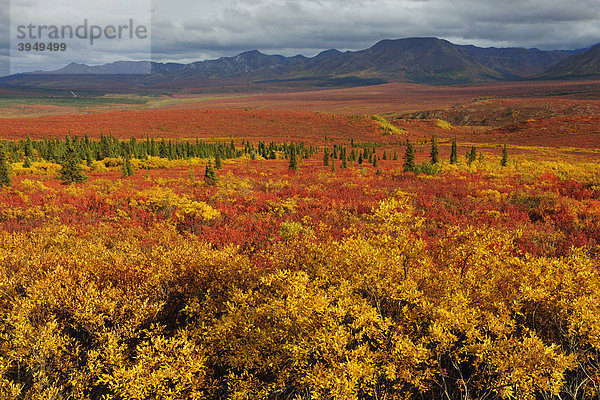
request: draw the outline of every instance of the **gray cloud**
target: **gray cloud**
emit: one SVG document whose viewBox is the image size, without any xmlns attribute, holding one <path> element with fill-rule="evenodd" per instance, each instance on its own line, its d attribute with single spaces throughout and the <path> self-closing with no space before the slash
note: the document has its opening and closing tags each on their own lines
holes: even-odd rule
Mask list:
<svg viewBox="0 0 600 400">
<path fill-rule="evenodd" d="M 566 6 L 564 1 L 550 0 L 502 1 L 492 0 L 476 1 L 468 0 L 363 0 L 279 1 L 269 0 L 235 1 L 225 0 L 216 5 L 212 2 L 196 2 L 193 6 L 184 0 L 156 0 L 153 30 L 154 38 L 153 51 L 156 58 L 180 54 L 184 48 L 188 58 L 194 58 L 194 53 L 218 56 L 255 48 L 267 52 L 277 52 L 287 55 L 299 53 L 312 55 L 324 49 L 332 48 L 357 50 L 367 47 L 384 38 L 395 38 L 419 36 L 433 36 L 445 38 L 460 43 L 469 43 L 485 46 L 539 47 L 545 49 L 585 47 L 600 41 L 600 2 L 584 0 Z M 187 5 L 187 12 L 183 15 L 177 11 Z"/>
<path fill-rule="evenodd" d="M 7 75 L 10 71 L 10 53 L 9 49 L 10 43 L 9 29 L 10 25 L 10 10 L 8 0 L 0 0 L 0 76 Z"/>
<path fill-rule="evenodd" d="M 447 39 L 455 43 L 502 47 L 536 47 L 544 49 L 570 49 L 586 47 L 600 41 L 600 3 L 596 0 L 578 0 L 567 5 L 561 0 L 305 0 L 219 0 L 155 0 L 148 10 L 141 10 L 142 6 L 132 12 L 134 17 L 152 9 L 152 58 L 157 61 L 180 61 L 185 62 L 233 55 L 246 50 L 257 49 L 267 53 L 289 55 L 301 54 L 312 56 L 325 49 L 356 50 L 368 47 L 382 39 L 422 36 L 433 36 Z M 110 21 L 112 8 L 107 3 L 122 4 L 115 0 L 106 0 L 95 4 L 90 11 L 98 21 Z M 123 49 L 117 50 L 106 44 L 100 53 L 90 54 L 88 63 L 106 61 L 123 54 Z M 48 17 L 59 18 L 69 12 L 63 7 L 76 0 L 54 0 L 63 4 L 62 11 Z M 143 51 L 125 47 L 127 55 L 132 59 L 145 55 Z M 42 0 L 17 0 L 28 7 L 42 4 Z M 82 49 L 79 62 L 85 62 L 86 54 Z"/>
</svg>

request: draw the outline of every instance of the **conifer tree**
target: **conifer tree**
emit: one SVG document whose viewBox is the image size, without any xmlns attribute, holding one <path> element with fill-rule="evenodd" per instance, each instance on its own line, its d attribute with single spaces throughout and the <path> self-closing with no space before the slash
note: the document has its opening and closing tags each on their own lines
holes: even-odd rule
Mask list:
<svg viewBox="0 0 600 400">
<path fill-rule="evenodd" d="M 294 170 L 298 170 L 298 164 L 295 146 L 293 144 L 290 148 L 289 168 L 289 169 Z"/>
<path fill-rule="evenodd" d="M 151 140 L 149 151 L 149 155 L 154 157 L 158 156 L 159 152 L 155 141 L 153 137 Z"/>
<path fill-rule="evenodd" d="M 122 172 L 124 177 L 129 177 L 133 175 L 134 173 L 132 167 L 130 158 L 128 154 L 126 154 L 122 159 Z"/>
<path fill-rule="evenodd" d="M 86 165 L 89 167 L 91 167 L 93 163 L 92 158 L 92 156 L 89 148 L 87 148 L 86 151 Z"/>
<path fill-rule="evenodd" d="M 363 161 L 363 159 L 362 152 L 359 152 L 358 164 L 361 165 L 362 165 Z"/>
<path fill-rule="evenodd" d="M 439 161 L 439 152 L 438 147 L 437 136 L 434 135 L 431 139 L 431 150 L 430 154 L 431 160 L 431 164 L 437 164 Z"/>
<path fill-rule="evenodd" d="M 204 179 L 205 183 L 210 186 L 214 186 L 216 184 L 217 178 L 216 173 L 213 168 L 210 162 L 211 161 L 209 161 L 205 168 Z"/>
<path fill-rule="evenodd" d="M 71 142 L 67 142 L 64 156 L 61 164 L 62 168 L 59 171 L 59 179 L 66 185 L 74 183 L 79 183 L 85 181 L 87 178 L 82 172 L 81 166 L 79 165 L 80 161 L 78 154 Z"/>
<path fill-rule="evenodd" d="M 217 169 L 222 169 L 222 165 L 220 153 L 218 150 L 215 153 L 215 164 L 214 168 Z"/>
<path fill-rule="evenodd" d="M 342 169 L 346 169 L 347 167 L 347 161 L 345 153 L 344 153 L 341 158 L 342 158 L 341 167 Z"/>
<path fill-rule="evenodd" d="M 192 161 L 190 158 L 189 162 L 188 173 L 188 178 L 192 183 L 195 179 L 194 166 Z"/>
<path fill-rule="evenodd" d="M 507 165 L 508 159 L 508 153 L 507 149 L 506 144 L 504 144 L 503 149 L 502 157 L 501 162 L 501 166 L 504 167 Z"/>
<path fill-rule="evenodd" d="M 26 158 L 33 157 L 34 155 L 34 150 L 32 142 L 30 137 L 28 134 L 24 150 L 24 155 Z"/>
<path fill-rule="evenodd" d="M 404 158 L 403 168 L 404 172 L 413 171 L 415 167 L 415 152 L 413 146 L 407 138 L 406 147 Z"/>
<path fill-rule="evenodd" d="M 395 149 L 393 155 L 393 160 L 398 160 L 398 157 L 397 152 Z"/>
<path fill-rule="evenodd" d="M 373 162 L 373 167 L 377 167 L 378 165 L 378 158 L 379 157 L 375 156 Z"/>
<path fill-rule="evenodd" d="M 8 161 L 6 152 L 4 146 L 0 143 L 0 186 L 10 186 L 12 183 L 11 171 L 11 167 Z"/>
<path fill-rule="evenodd" d="M 455 164 L 458 162 L 457 147 L 457 143 L 455 138 L 452 143 L 451 153 L 450 158 L 450 164 Z"/>
<path fill-rule="evenodd" d="M 475 145 L 474 147 L 473 145 L 469 154 L 468 152 L 468 164 L 471 165 L 471 163 L 475 161 L 477 157 L 477 153 Z"/>
<path fill-rule="evenodd" d="M 171 138 L 168 143 L 167 150 L 167 159 L 170 161 L 174 159 L 175 157 L 175 152 Z"/>
<path fill-rule="evenodd" d="M 323 164 L 324 166 L 328 166 L 329 164 L 329 152 L 327 148 L 324 149 Z"/>
</svg>

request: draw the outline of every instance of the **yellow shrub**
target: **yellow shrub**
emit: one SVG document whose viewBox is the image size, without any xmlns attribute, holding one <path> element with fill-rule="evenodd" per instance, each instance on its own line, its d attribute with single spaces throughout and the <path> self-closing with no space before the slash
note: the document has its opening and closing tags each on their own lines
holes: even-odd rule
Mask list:
<svg viewBox="0 0 600 400">
<path fill-rule="evenodd" d="M 130 205 L 143 207 L 155 213 L 160 213 L 166 216 L 174 212 L 177 219 L 182 219 L 188 216 L 203 220 L 211 220 L 220 217 L 220 212 L 204 202 L 192 200 L 185 196 L 180 196 L 174 193 L 171 189 L 167 188 L 154 187 L 138 193 L 137 199 L 130 201 Z"/>
<path fill-rule="evenodd" d="M 453 129 L 453 126 L 448 122 L 443 120 L 437 119 L 434 121 L 436 122 L 436 126 L 444 130 L 446 130 L 448 131 Z"/>
</svg>

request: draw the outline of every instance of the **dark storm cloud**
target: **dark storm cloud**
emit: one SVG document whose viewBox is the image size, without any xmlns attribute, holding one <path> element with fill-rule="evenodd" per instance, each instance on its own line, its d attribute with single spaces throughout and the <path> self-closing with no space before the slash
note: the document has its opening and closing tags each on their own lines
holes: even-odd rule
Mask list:
<svg viewBox="0 0 600 400">
<path fill-rule="evenodd" d="M 2 49 L 10 49 L 10 60 L 11 72 L 18 72 L 59 69 L 72 62 L 96 65 L 121 60 L 138 60 L 151 58 L 150 39 L 133 38 L 126 34 L 119 39 L 115 35 L 110 39 L 103 34 L 105 27 L 125 24 L 135 19 L 135 26 L 144 25 L 151 27 L 150 15 L 151 0 L 104 0 L 97 2 L 84 2 L 77 0 L 10 0 L 10 6 L 1 7 L 2 12 L 10 13 L 10 24 L 0 24 L 0 29 L 7 28 L 2 35 L 3 40 L 9 40 L 10 44 Z M 66 45 L 65 51 L 49 51 L 49 43 Z M 75 35 L 60 34 L 62 26 L 68 26 Z M 92 40 L 92 27 L 94 27 L 96 39 Z M 29 50 L 22 47 L 26 44 L 30 45 Z M 49 32 L 55 32 L 53 37 Z"/>
<path fill-rule="evenodd" d="M 354 50 L 364 49 L 385 38 L 389 39 L 422 36 L 433 36 L 446 39 L 458 44 L 504 47 L 515 46 L 548 49 L 570 49 L 587 47 L 600 41 L 600 2 L 596 0 L 577 0 L 566 3 L 562 0 L 307 0 L 300 1 L 283 0 L 153 0 L 152 7 L 140 7 L 135 13 L 152 13 L 152 51 L 154 60 L 187 62 L 234 55 L 247 50 L 257 49 L 265 53 L 289 55 L 301 54 L 312 56 L 325 49 Z M 94 9 L 87 13 L 100 21 L 113 18 L 105 2 L 118 3 L 118 0 L 106 0 L 102 2 L 89 3 Z M 107 45 L 103 54 L 90 55 L 88 64 L 118 59 L 119 52 Z M 32 7 L 47 4 L 47 0 L 12 0 L 11 6 Z M 144 54 L 133 48 L 126 53 L 133 59 Z M 52 0 L 64 4 L 83 4 L 76 0 Z M 85 54 L 81 52 L 78 62 L 86 62 Z M 65 13 L 55 12 L 58 19 Z"/>
<path fill-rule="evenodd" d="M 9 31 L 10 27 L 10 10 L 8 0 L 0 0 L 0 76 L 7 75 L 10 71 L 10 35 Z"/>
<path fill-rule="evenodd" d="M 157 0 L 153 26 L 153 51 L 156 58 L 207 58 L 233 54 L 254 48 L 269 53 L 314 55 L 322 50 L 332 48 L 357 50 L 370 46 L 381 39 L 421 36 L 436 36 L 462 44 L 469 43 L 484 46 L 501 46 L 536 47 L 545 49 L 586 47 L 600 41 L 600 2 L 584 0 L 568 3 L 555 0 L 500 1 L 434 0 L 361 0 L 279 1 L 267 0 L 207 2 L 190 2 L 186 0 Z"/>
</svg>

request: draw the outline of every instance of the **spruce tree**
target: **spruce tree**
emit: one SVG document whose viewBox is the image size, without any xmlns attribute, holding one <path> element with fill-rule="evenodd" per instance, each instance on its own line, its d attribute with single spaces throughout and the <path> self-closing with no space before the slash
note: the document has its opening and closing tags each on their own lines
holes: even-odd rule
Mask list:
<svg viewBox="0 0 600 400">
<path fill-rule="evenodd" d="M 91 167 L 93 163 L 92 156 L 90 151 L 88 147 L 86 150 L 86 165 L 89 167 Z"/>
<path fill-rule="evenodd" d="M 192 182 L 195 180 L 194 166 L 191 159 L 189 160 L 188 177 L 189 181 Z"/>
<path fill-rule="evenodd" d="M 361 165 L 363 162 L 363 157 L 361 152 L 359 152 L 358 164 Z"/>
<path fill-rule="evenodd" d="M 290 148 L 290 154 L 289 165 L 289 169 L 294 170 L 298 170 L 298 163 L 296 154 L 296 150 L 294 145 L 293 144 Z"/>
<path fill-rule="evenodd" d="M 507 149 L 506 144 L 504 144 L 503 149 L 502 157 L 501 162 L 501 166 L 504 167 L 507 165 L 508 159 L 508 153 Z"/>
<path fill-rule="evenodd" d="M 174 159 L 175 157 L 175 150 L 173 146 L 173 144 L 171 140 L 169 140 L 167 148 L 167 159 L 170 161 Z"/>
<path fill-rule="evenodd" d="M 149 155 L 154 157 L 158 156 L 159 153 L 154 138 L 152 138 L 150 143 L 149 154 Z"/>
<path fill-rule="evenodd" d="M 34 150 L 32 142 L 30 136 L 28 135 L 24 149 L 24 153 L 25 157 L 33 157 L 34 155 Z"/>
<path fill-rule="evenodd" d="M 342 158 L 341 167 L 342 169 L 346 169 L 347 167 L 347 161 L 345 153 L 344 153 L 341 158 Z"/>
<path fill-rule="evenodd" d="M 128 154 L 126 154 L 122 159 L 122 172 L 124 177 L 129 177 L 133 175 L 134 174 L 130 158 Z"/>
<path fill-rule="evenodd" d="M 329 164 L 329 152 L 327 148 L 324 149 L 323 164 L 324 166 L 328 166 Z"/>
<path fill-rule="evenodd" d="M 468 155 L 468 164 L 471 165 L 471 163 L 475 161 L 477 157 L 476 147 L 474 146 L 473 145 L 470 152 Z"/>
<path fill-rule="evenodd" d="M 437 136 L 434 135 L 431 139 L 431 150 L 430 154 L 431 160 L 431 164 L 437 164 L 439 161 L 439 152 L 438 147 Z"/>
<path fill-rule="evenodd" d="M 209 161 L 205 168 L 204 179 L 205 183 L 210 186 L 214 186 L 216 184 L 217 178 L 216 174 L 210 162 L 211 161 Z"/>
<path fill-rule="evenodd" d="M 214 168 L 217 169 L 222 169 L 222 165 L 220 153 L 218 150 L 215 153 L 215 164 Z"/>
<path fill-rule="evenodd" d="M 10 186 L 12 183 L 11 171 L 11 167 L 8 161 L 6 152 L 4 146 L 0 143 L 0 186 Z"/>
<path fill-rule="evenodd" d="M 414 171 L 415 167 L 415 152 L 413 146 L 407 138 L 406 147 L 406 149 L 404 157 L 403 170 L 406 172 L 410 171 Z"/>
<path fill-rule="evenodd" d="M 457 143 L 455 138 L 452 143 L 451 153 L 450 158 L 450 164 L 455 164 L 458 162 L 457 147 Z"/>
<path fill-rule="evenodd" d="M 59 171 L 59 179 L 66 185 L 74 183 L 79 183 L 85 181 L 87 178 L 82 172 L 81 166 L 79 165 L 80 161 L 78 154 L 71 142 L 67 142 L 64 156 L 61 164 L 62 168 Z"/>
</svg>

